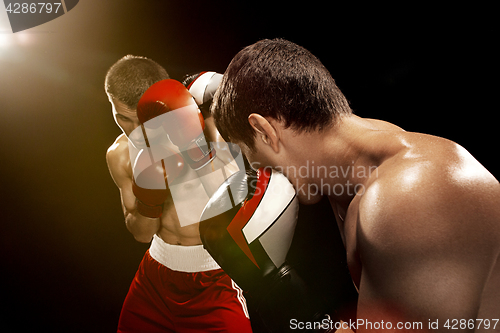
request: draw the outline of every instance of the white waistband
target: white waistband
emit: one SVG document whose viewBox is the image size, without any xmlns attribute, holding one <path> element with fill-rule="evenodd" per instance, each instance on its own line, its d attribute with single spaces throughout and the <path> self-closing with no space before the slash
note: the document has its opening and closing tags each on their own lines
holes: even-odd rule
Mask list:
<svg viewBox="0 0 500 333">
<path fill-rule="evenodd" d="M 189 246 L 172 245 L 165 242 L 158 236 L 155 234 L 149 250 L 151 257 L 161 264 L 172 270 L 191 273 L 196 272 L 210 271 L 211 270 L 220 269 L 220 267 L 210 255 L 203 247 L 203 245 Z"/>
</svg>

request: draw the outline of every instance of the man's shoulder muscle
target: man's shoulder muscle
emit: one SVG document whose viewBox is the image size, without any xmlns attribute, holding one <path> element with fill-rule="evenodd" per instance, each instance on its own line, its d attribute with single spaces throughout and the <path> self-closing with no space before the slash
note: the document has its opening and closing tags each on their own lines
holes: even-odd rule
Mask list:
<svg viewBox="0 0 500 333">
<path fill-rule="evenodd" d="M 411 313 L 415 313 L 415 318 L 473 318 L 480 303 L 480 295 L 490 271 L 498 256 L 500 240 L 500 202 L 500 184 L 470 156 L 460 156 L 460 152 L 449 152 L 447 159 L 426 157 L 424 148 L 418 152 L 405 152 L 406 156 L 380 166 L 377 179 L 373 179 L 359 200 L 356 233 L 357 250 L 361 259 L 362 271 L 360 286 L 360 316 L 369 316 L 371 305 L 392 302 Z M 439 147 L 438 153 L 446 152 L 447 148 Z"/>
<path fill-rule="evenodd" d="M 500 238 L 500 201 L 500 183 L 464 149 L 453 143 L 447 142 L 443 143 L 438 140 L 434 151 L 428 148 L 409 150 L 380 166 L 376 178 L 370 184 L 360 201 L 359 210 L 360 222 L 365 222 L 364 230 L 373 230 L 375 235 L 384 235 L 384 244 L 392 238 L 394 246 L 412 246 L 417 244 L 435 249 L 435 245 L 442 244 L 443 240 L 453 237 L 467 241 L 472 235 L 490 238 L 498 242 Z M 492 223 L 496 224 L 492 232 Z"/>
<path fill-rule="evenodd" d="M 106 159 L 110 173 L 113 179 L 118 186 L 122 178 L 129 176 L 127 171 L 130 167 L 130 159 L 128 149 L 128 138 L 123 134 L 119 136 L 114 142 L 108 149 L 106 153 Z"/>
</svg>

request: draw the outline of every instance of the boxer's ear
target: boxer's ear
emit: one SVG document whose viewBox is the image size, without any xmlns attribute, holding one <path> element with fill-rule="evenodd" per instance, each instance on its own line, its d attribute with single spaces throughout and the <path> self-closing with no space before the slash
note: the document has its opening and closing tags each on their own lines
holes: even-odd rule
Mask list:
<svg viewBox="0 0 500 333">
<path fill-rule="evenodd" d="M 257 133 L 256 140 L 261 140 L 265 144 L 269 146 L 277 153 L 279 152 L 279 137 L 278 132 L 273 124 L 269 120 L 258 114 L 253 113 L 248 116 L 249 123 L 252 127 Z"/>
</svg>

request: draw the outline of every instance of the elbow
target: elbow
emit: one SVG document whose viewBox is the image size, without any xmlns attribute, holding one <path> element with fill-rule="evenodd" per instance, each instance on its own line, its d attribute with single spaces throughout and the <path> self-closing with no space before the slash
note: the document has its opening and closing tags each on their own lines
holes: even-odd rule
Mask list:
<svg viewBox="0 0 500 333">
<path fill-rule="evenodd" d="M 150 243 L 155 233 L 155 231 L 151 230 L 145 230 L 141 228 L 139 228 L 131 227 L 130 224 L 127 224 L 127 228 L 128 230 L 133 236 L 136 241 L 142 243 Z"/>
<path fill-rule="evenodd" d="M 140 221 L 130 216 L 130 218 L 126 218 L 125 223 L 126 221 L 126 226 L 128 230 L 133 236 L 135 240 L 141 243 L 150 243 L 154 235 L 158 231 L 159 227 L 159 222 L 155 223 L 152 221 Z"/>
<path fill-rule="evenodd" d="M 149 234 L 133 234 L 134 238 L 137 242 L 144 243 L 150 243 L 153 237 L 153 235 Z"/>
</svg>

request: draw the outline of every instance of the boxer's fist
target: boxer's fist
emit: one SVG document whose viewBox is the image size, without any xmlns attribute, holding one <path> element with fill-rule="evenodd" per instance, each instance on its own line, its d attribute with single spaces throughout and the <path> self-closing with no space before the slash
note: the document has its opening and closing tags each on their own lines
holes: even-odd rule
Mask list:
<svg viewBox="0 0 500 333">
<path fill-rule="evenodd" d="M 137 210 L 141 215 L 152 218 L 157 218 L 161 216 L 163 209 L 163 204 L 168 198 L 170 194 L 168 187 L 168 181 L 173 182 L 182 173 L 184 166 L 182 158 L 176 153 L 162 147 L 155 147 L 154 151 L 156 155 L 164 158 L 155 162 L 153 158 L 151 149 L 141 150 L 137 157 L 133 166 L 133 178 L 132 189 L 136 199 Z"/>
<path fill-rule="evenodd" d="M 272 271 L 277 269 L 284 264 L 294 233 L 298 211 L 298 202 L 293 187 L 283 174 L 269 168 L 261 168 L 256 173 L 252 170 L 237 172 L 229 177 L 219 188 L 210 199 L 202 214 L 200 228 L 200 236 L 205 247 L 216 261 L 221 261 L 220 265 L 233 280 L 245 290 L 260 288 L 263 279 Z"/>
<path fill-rule="evenodd" d="M 173 144 L 180 148 L 181 153 L 188 164 L 194 169 L 198 169 L 204 166 L 212 160 L 215 156 L 215 150 L 210 148 L 207 143 L 203 133 L 204 123 L 203 117 L 193 98 L 187 89 L 182 83 L 172 79 L 160 81 L 154 84 L 144 93 L 139 102 L 137 108 L 137 115 L 139 120 L 146 128 L 153 127 L 162 126 Z"/>
<path fill-rule="evenodd" d="M 206 119 L 209 115 L 209 109 L 216 91 L 224 75 L 215 72 L 209 71 L 205 71 L 197 74 L 186 76 L 183 81 L 183 84 L 186 86 L 204 115 Z"/>
<path fill-rule="evenodd" d="M 195 100 L 205 119 L 211 116 L 210 109 L 214 96 L 221 81 L 222 81 L 223 75 L 212 71 L 206 71 L 186 76 L 183 80 L 183 85 L 185 85 Z M 229 143 L 228 145 L 218 146 L 217 149 L 220 153 L 222 150 L 228 150 L 230 154 L 219 154 L 219 158 L 227 163 L 233 161 L 241 152 L 241 151 L 238 145 Z M 217 142 L 217 139 L 213 140 Z"/>
<path fill-rule="evenodd" d="M 284 175 L 274 170 L 260 168 L 256 174 L 251 170 L 238 172 L 229 177 L 210 199 L 203 212 L 200 224 L 200 236 L 204 246 L 225 272 L 246 292 L 249 299 L 264 324 L 273 332 L 287 332 L 290 328 L 290 319 L 294 318 L 300 321 L 320 321 L 326 318 L 324 305 L 309 289 L 295 269 L 287 263 L 286 259 L 293 237 L 297 220 L 298 204 L 295 191 Z"/>
</svg>

